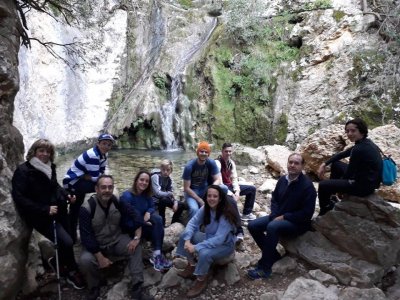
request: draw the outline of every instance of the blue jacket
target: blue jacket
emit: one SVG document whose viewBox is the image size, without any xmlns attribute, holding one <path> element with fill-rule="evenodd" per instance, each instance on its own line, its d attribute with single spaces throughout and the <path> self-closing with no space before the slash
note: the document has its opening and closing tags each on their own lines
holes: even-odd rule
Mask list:
<svg viewBox="0 0 400 300">
<path fill-rule="evenodd" d="M 206 225 L 204 230 L 206 235 L 205 240 L 195 245 L 195 248 L 197 252 L 205 248 L 214 248 L 220 245 L 224 244 L 231 245 L 234 250 L 235 236 L 236 226 L 233 225 L 222 215 L 218 221 L 215 218 L 215 212 L 211 210 L 211 220 L 210 224 Z M 181 234 L 184 240 L 190 240 L 197 231 L 199 231 L 200 227 L 203 223 L 204 217 L 204 205 L 197 212 L 190 220 L 186 227 L 185 231 Z"/>
<path fill-rule="evenodd" d="M 288 184 L 288 180 L 286 176 L 281 177 L 278 181 L 276 186 L 272 194 L 271 205 L 271 211 L 270 218 L 275 218 L 278 216 L 283 215 L 284 219 L 296 224 L 303 226 L 309 226 L 315 209 L 316 195 L 316 191 L 311 181 L 308 177 L 301 173 L 297 179 Z"/>
<path fill-rule="evenodd" d="M 139 227 L 144 224 L 143 218 L 145 213 L 148 212 L 151 214 L 155 212 L 154 202 L 152 198 L 144 195 L 134 195 L 131 190 L 126 190 L 121 194 L 120 199 L 120 203 L 126 212 L 127 208 L 134 209 L 134 210 L 138 216 L 139 220 L 134 220 L 127 215 L 123 213 L 122 216 L 121 224 L 124 230 L 131 232 Z"/>
</svg>

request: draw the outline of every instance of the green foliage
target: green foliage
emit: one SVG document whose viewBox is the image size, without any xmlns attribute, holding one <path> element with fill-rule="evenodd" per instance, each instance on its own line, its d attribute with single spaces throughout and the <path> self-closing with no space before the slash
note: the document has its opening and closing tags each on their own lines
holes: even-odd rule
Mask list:
<svg viewBox="0 0 400 300">
<path fill-rule="evenodd" d="M 192 0 L 178 0 L 178 2 L 183 8 L 188 9 L 192 7 L 193 5 Z"/>
<path fill-rule="evenodd" d="M 335 22 L 339 22 L 345 15 L 346 14 L 342 11 L 338 10 L 334 10 L 333 13 L 332 17 L 333 15 L 333 18 L 337 21 Z"/>
<path fill-rule="evenodd" d="M 154 83 L 157 88 L 162 89 L 166 89 L 167 85 L 167 81 L 165 77 L 159 74 L 153 74 L 152 78 Z"/>
<path fill-rule="evenodd" d="M 274 143 L 281 144 L 283 144 L 285 141 L 287 136 L 288 130 L 288 116 L 285 114 L 281 114 L 277 122 L 274 127 Z"/>
<path fill-rule="evenodd" d="M 221 39 L 210 50 L 209 56 L 214 60 L 208 60 L 207 67 L 210 71 L 210 80 L 214 89 L 213 103 L 209 107 L 209 112 L 202 121 L 210 124 L 213 137 L 217 143 L 223 140 L 233 140 L 255 146 L 261 144 L 278 142 L 284 143 L 287 133 L 287 115 L 282 115 L 275 124 L 272 124 L 273 114 L 273 101 L 277 84 L 277 79 L 279 67 L 282 62 L 292 61 L 298 59 L 300 49 L 288 46 L 286 41 L 292 26 L 288 21 L 291 17 L 288 15 L 259 22 L 258 27 L 252 38 L 253 44 L 238 44 L 235 40 L 233 46 L 228 39 Z"/>
<path fill-rule="evenodd" d="M 314 1 L 305 3 L 304 6 L 304 10 L 312 10 L 323 9 L 327 9 L 332 8 L 332 4 L 331 0 L 316 0 Z"/>
</svg>

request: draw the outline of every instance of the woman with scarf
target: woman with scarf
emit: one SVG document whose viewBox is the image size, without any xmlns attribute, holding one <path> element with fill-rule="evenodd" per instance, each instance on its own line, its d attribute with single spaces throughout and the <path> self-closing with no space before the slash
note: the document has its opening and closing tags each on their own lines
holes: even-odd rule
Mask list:
<svg viewBox="0 0 400 300">
<path fill-rule="evenodd" d="M 75 289 L 83 289 L 85 285 L 76 263 L 73 250 L 73 242 L 69 232 L 69 228 L 67 218 L 67 201 L 75 202 L 75 197 L 70 197 L 58 183 L 56 176 L 56 167 L 54 163 L 55 149 L 54 145 L 49 141 L 45 139 L 40 139 L 33 143 L 26 156 L 26 161 L 18 167 L 14 173 L 12 180 L 12 196 L 21 217 L 31 229 L 32 227 L 54 243 L 54 220 L 56 229 L 59 257 L 60 275 L 66 278 L 67 282 L 72 285 Z M 50 266 L 54 269 L 56 265 L 55 257 L 51 257 L 48 262 Z"/>
</svg>

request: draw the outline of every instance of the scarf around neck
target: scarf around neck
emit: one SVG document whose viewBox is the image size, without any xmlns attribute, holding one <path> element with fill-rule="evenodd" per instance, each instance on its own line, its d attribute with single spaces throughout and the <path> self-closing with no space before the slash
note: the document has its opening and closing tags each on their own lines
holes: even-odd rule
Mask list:
<svg viewBox="0 0 400 300">
<path fill-rule="evenodd" d="M 50 161 L 46 164 L 47 163 L 44 163 L 36 157 L 34 157 L 30 159 L 29 162 L 34 168 L 42 172 L 43 173 L 51 180 L 52 172 L 51 166 L 51 162 Z"/>
</svg>

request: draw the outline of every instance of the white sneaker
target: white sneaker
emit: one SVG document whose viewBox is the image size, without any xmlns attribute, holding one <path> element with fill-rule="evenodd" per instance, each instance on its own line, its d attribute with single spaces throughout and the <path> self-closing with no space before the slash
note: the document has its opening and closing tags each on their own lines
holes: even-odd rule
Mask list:
<svg viewBox="0 0 400 300">
<path fill-rule="evenodd" d="M 241 219 L 241 220 L 246 221 L 255 220 L 256 218 L 256 216 L 254 214 L 250 213 L 248 214 L 242 214 Z"/>
</svg>

